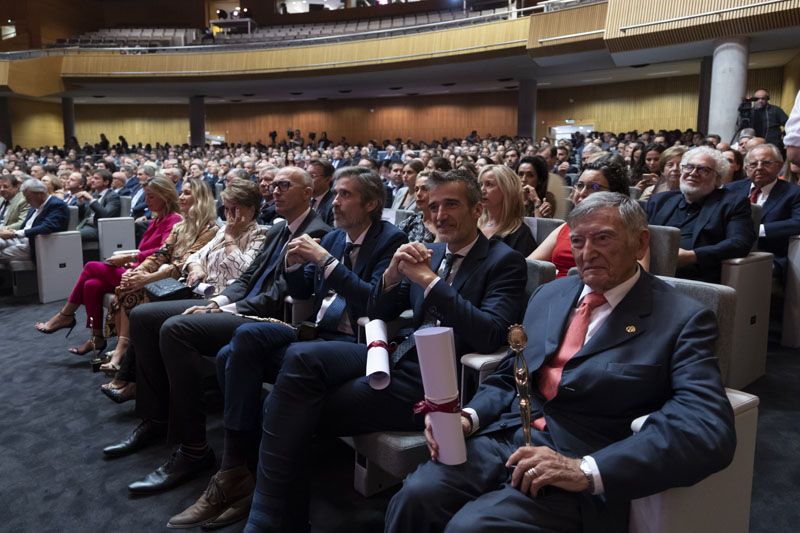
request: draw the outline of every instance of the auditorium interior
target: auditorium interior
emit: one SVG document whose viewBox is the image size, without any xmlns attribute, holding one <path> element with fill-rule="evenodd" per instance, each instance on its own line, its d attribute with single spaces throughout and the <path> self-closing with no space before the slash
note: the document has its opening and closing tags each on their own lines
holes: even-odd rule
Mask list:
<svg viewBox="0 0 800 533">
<path fill-rule="evenodd" d="M 659 154 L 672 143 L 692 148 L 709 143 L 733 152 L 746 143 L 743 111 L 759 91 L 768 93 L 768 106 L 791 112 L 800 93 L 800 0 L 678 0 L 654 3 L 637 0 L 105 0 L 14 0 L 0 3 L 0 187 L 5 173 L 22 175 L 22 191 L 37 165 L 56 176 L 74 171 L 91 180 L 101 162 L 115 175 L 130 165 L 129 179 L 136 185 L 137 168 L 179 166 L 187 184 L 194 164 L 209 184 L 217 213 L 224 218 L 223 191 L 232 181 L 224 174 L 237 166 L 257 185 L 263 169 L 297 165 L 307 169 L 318 160 L 370 161 L 386 182 L 395 161 L 402 165 L 425 154 L 455 166 L 508 165 L 508 153 L 531 157 L 566 147 L 566 167 L 547 161 L 564 209 L 572 208 L 582 165 L 591 151 L 624 155 L 615 145 L 626 144 L 630 171 L 660 137 Z M 0 505 L 0 531 L 159 531 L 207 487 L 208 475 L 197 475 L 178 488 L 156 495 L 129 495 L 128 484 L 146 474 L 172 450 L 165 442 L 119 459 L 101 453 L 139 422 L 135 402 L 110 403 L 99 388 L 108 381 L 91 350 L 79 356 L 66 350 L 85 339 L 83 307 L 76 314 L 78 326 L 71 336 L 39 334 L 33 324 L 61 312 L 84 264 L 136 248 L 141 236 L 125 191 L 116 234 L 107 218 L 94 244 L 82 241 L 72 219 L 62 242 L 42 233 L 26 260 L 3 260 L 0 246 L 0 321 L 2 325 L 0 395 L 3 501 Z M 723 261 L 718 312 L 724 337 L 717 341 L 722 381 L 734 406 L 738 446 L 733 465 L 691 487 L 677 487 L 633 502 L 630 532 L 793 532 L 800 523 L 800 263 L 800 234 L 790 237 L 782 281 L 773 276 L 773 255 L 755 244 L 745 257 Z M 357 436 L 318 436 L 310 445 L 310 532 L 371 532 L 384 530 L 386 509 L 408 473 L 430 457 L 421 432 L 383 432 Z M 208 445 L 220 456 L 225 445 L 224 398 L 213 374 L 205 385 Z M 482 360 L 462 363 L 464 374 L 483 380 Z M 548 197 L 540 193 L 531 229 L 538 243 L 544 227 L 534 223 Z M 786 158 L 785 179 L 798 186 L 799 165 Z M 383 216 L 399 225 L 404 208 L 391 207 L 391 197 Z M 246 523 L 240 520 L 219 530 L 242 531 Z M 670 257 L 671 272 L 662 279 L 675 278 L 676 258 Z M 642 191 L 630 183 L 634 201 Z"/>
</svg>

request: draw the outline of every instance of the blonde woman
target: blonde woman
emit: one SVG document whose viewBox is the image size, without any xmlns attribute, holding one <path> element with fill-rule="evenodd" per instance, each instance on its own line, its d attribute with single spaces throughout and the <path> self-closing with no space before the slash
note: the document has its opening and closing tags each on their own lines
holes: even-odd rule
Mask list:
<svg viewBox="0 0 800 533">
<path fill-rule="evenodd" d="M 92 337 L 80 346 L 71 348 L 70 352 L 79 355 L 83 355 L 91 351 L 95 345 L 100 351 L 106 347 L 106 341 L 102 334 L 102 302 L 105 293 L 111 292 L 120 284 L 123 274 L 139 265 L 162 246 L 175 224 L 181 220 L 181 216 L 177 213 L 178 205 L 175 187 L 171 180 L 163 177 L 150 178 L 144 185 L 145 202 L 154 216 L 139 244 L 139 250 L 130 254 L 117 254 L 103 262 L 91 261 L 85 265 L 67 302 L 58 313 L 45 322 L 35 324 L 35 328 L 42 333 L 49 334 L 64 328 L 69 328 L 68 336 L 76 323 L 75 312 L 82 304 L 86 307 L 87 319 L 87 327 L 92 328 Z"/>
<path fill-rule="evenodd" d="M 483 210 L 477 225 L 487 238 L 500 240 L 526 257 L 536 248 L 536 243 L 529 227 L 524 224 L 525 209 L 521 182 L 519 177 L 508 167 L 504 165 L 487 165 L 481 171 L 478 177 L 481 193 L 481 202 Z"/>
<path fill-rule="evenodd" d="M 203 180 L 189 179 L 183 183 L 178 202 L 184 220 L 173 227 L 162 247 L 135 268 L 130 270 L 122 275 L 119 285 L 115 290 L 115 296 L 106 322 L 108 336 L 118 335 L 118 342 L 114 351 L 110 353 L 110 360 L 100 367 L 103 371 L 111 372 L 119 370 L 119 364 L 128 347 L 129 324 L 128 317 L 131 311 L 136 305 L 148 301 L 147 292 L 143 289 L 147 284 L 170 277 L 177 279 L 182 272 L 184 263 L 192 254 L 199 250 L 216 235 L 218 228 L 215 223 L 216 216 L 213 197 L 207 184 Z"/>
</svg>

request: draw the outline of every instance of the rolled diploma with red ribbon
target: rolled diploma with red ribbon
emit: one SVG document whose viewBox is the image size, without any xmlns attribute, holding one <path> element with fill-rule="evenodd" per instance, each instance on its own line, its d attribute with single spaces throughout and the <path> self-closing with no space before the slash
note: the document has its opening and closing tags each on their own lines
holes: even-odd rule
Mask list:
<svg viewBox="0 0 800 533">
<path fill-rule="evenodd" d="M 389 356 L 387 338 L 387 327 L 385 322 L 376 318 L 365 324 L 365 336 L 368 347 L 366 367 L 366 374 L 370 387 L 376 390 L 381 390 L 387 387 L 390 382 L 390 371 Z"/>
<path fill-rule="evenodd" d="M 448 465 L 458 465 L 466 462 L 466 452 L 464 436 L 462 428 L 457 386 L 455 346 L 452 328 L 435 327 L 422 329 L 414 333 L 415 340 L 425 396 L 422 411 L 429 414 L 434 438 L 439 446 L 439 462 Z"/>
</svg>

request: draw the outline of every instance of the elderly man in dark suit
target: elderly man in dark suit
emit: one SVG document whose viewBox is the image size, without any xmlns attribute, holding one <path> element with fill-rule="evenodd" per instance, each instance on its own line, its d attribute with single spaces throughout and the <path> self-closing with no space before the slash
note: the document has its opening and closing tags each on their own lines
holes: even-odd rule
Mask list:
<svg viewBox="0 0 800 533">
<path fill-rule="evenodd" d="M 319 239 L 331 229 L 308 207 L 311 190 L 311 178 L 303 169 L 287 167 L 279 171 L 272 185 L 277 209 L 285 221 L 273 226 L 268 233 L 264 247 L 246 271 L 220 294 L 209 301 L 187 300 L 151 303 L 137 306 L 131 314 L 131 341 L 136 357 L 137 387 L 136 412 L 144 420 L 128 438 L 103 450 L 107 456 L 115 457 L 134 452 L 161 436 L 169 429 L 169 441 L 182 444 L 170 459 L 142 480 L 131 484 L 129 488 L 134 494 L 151 493 L 173 487 L 200 471 L 214 465 L 214 455 L 205 440 L 205 406 L 203 400 L 203 378 L 214 374 L 213 356 L 228 342 L 238 326 L 256 321 L 255 317 L 273 317 L 282 316 L 285 287 L 283 260 L 289 238 L 306 234 Z"/>
<path fill-rule="evenodd" d="M 749 201 L 733 191 L 720 187 L 721 177 L 727 174 L 729 163 L 721 153 L 708 147 L 697 147 L 685 153 L 681 162 L 680 190 L 656 194 L 647 202 L 647 216 L 649 224 L 675 227 L 681 230 L 681 238 L 676 276 L 719 284 L 722 260 L 747 256 L 756 238 L 751 216 Z"/>
<path fill-rule="evenodd" d="M 21 185 L 20 189 L 30 208 L 22 225 L 19 229 L 0 229 L 0 260 L 23 259 L 31 259 L 35 254 L 35 236 L 66 230 L 68 223 L 68 208 L 62 200 L 49 194 L 46 185 L 39 180 L 31 178 L 27 180 Z"/>
<path fill-rule="evenodd" d="M 773 275 L 779 280 L 783 281 L 786 270 L 789 238 L 800 233 L 800 187 L 783 180 L 778 180 L 778 176 L 783 165 L 783 158 L 779 150 L 773 144 L 756 145 L 746 154 L 744 165 L 749 179 L 730 183 L 726 187 L 754 204 L 762 206 L 762 214 L 758 237 L 758 246 L 760 250 L 774 254 L 774 266 Z"/>
<path fill-rule="evenodd" d="M 382 204 L 382 182 L 374 171 L 357 167 L 346 167 L 336 173 L 333 204 L 336 228 L 318 243 L 304 235 L 289 242 L 286 260 L 288 270 L 286 275 L 290 296 L 303 299 L 314 296 L 313 312 L 307 319 L 316 326 L 317 337 L 327 341 L 356 342 L 357 318 L 366 315 L 370 297 L 399 246 L 407 241 L 405 234 L 390 223 L 381 220 Z M 247 467 L 248 455 L 254 456 L 261 438 L 260 420 L 262 381 L 274 382 L 287 346 L 298 339 L 294 329 L 283 323 L 256 323 L 240 326 L 229 343 L 217 355 L 218 380 L 225 394 L 225 445 L 221 468 L 197 502 L 169 520 L 169 527 L 190 527 L 200 525 L 218 527 L 239 521 L 247 516 L 255 480 Z"/>
<path fill-rule="evenodd" d="M 525 531 L 626 531 L 630 501 L 671 487 L 691 485 L 730 463 L 736 444 L 732 410 L 726 397 L 712 349 L 717 334 L 714 314 L 642 270 L 637 263 L 649 247 L 649 234 L 644 214 L 635 202 L 617 193 L 595 193 L 574 209 L 568 217 L 573 254 L 580 274 L 542 285 L 530 300 L 523 324 L 529 340 L 523 353 L 529 370 L 531 417 L 531 447 L 525 444 L 514 373 L 514 357 L 506 358 L 465 407 L 462 428 L 468 436 L 466 465 L 444 466 L 434 461 L 423 465 L 409 477 L 388 507 L 386 532 L 517 531 L 523 523 Z M 633 436 L 629 427 L 635 418 L 650 414 L 641 431 Z M 434 460 L 439 450 L 427 423 L 426 436 Z"/>
<path fill-rule="evenodd" d="M 78 226 L 82 241 L 98 241 L 97 219 L 119 217 L 121 206 L 119 195 L 111 189 L 112 175 L 109 171 L 101 169 L 94 172 L 88 181 L 93 193 L 83 191 L 79 192 L 74 196 L 78 199 L 79 217 L 82 221 Z"/>
<path fill-rule="evenodd" d="M 419 430 L 423 421 L 414 415 L 412 405 L 424 396 L 412 333 L 407 336 L 394 351 L 391 383 L 382 390 L 372 390 L 365 376 L 367 346 L 335 341 L 295 343 L 287 350 L 273 390 L 265 402 L 257 485 L 246 531 L 307 530 L 307 502 L 304 493 L 308 449 L 315 434 L 346 435 L 385 430 Z M 429 203 L 441 242 L 436 244 L 409 243 L 399 248 L 373 293 L 369 317 L 390 320 L 406 309 L 413 308 L 415 329 L 438 323 L 454 329 L 457 353 L 495 350 L 505 342 L 507 327 L 518 319 L 523 306 L 526 275 L 524 258 L 501 242 L 487 240 L 477 229 L 477 221 L 481 213 L 480 190 L 474 177 L 461 169 L 429 179 Z"/>
</svg>

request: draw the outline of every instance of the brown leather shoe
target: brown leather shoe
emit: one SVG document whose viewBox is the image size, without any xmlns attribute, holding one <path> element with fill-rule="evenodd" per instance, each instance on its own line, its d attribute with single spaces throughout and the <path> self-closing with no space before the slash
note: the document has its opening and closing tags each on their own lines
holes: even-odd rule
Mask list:
<svg viewBox="0 0 800 533">
<path fill-rule="evenodd" d="M 255 480 L 245 465 L 225 471 L 219 471 L 213 476 L 204 492 L 196 502 L 182 512 L 172 517 L 167 524 L 167 528 L 189 528 L 198 526 L 217 519 L 233 506 L 237 506 L 237 509 L 242 506 L 249 512 L 249 507 L 255 485 Z"/>
<path fill-rule="evenodd" d="M 247 518 L 249 514 L 253 496 L 252 491 L 248 496 L 234 503 L 226 509 L 216 518 L 210 520 L 202 524 L 202 529 L 207 530 L 211 530 L 229 526 Z"/>
</svg>

